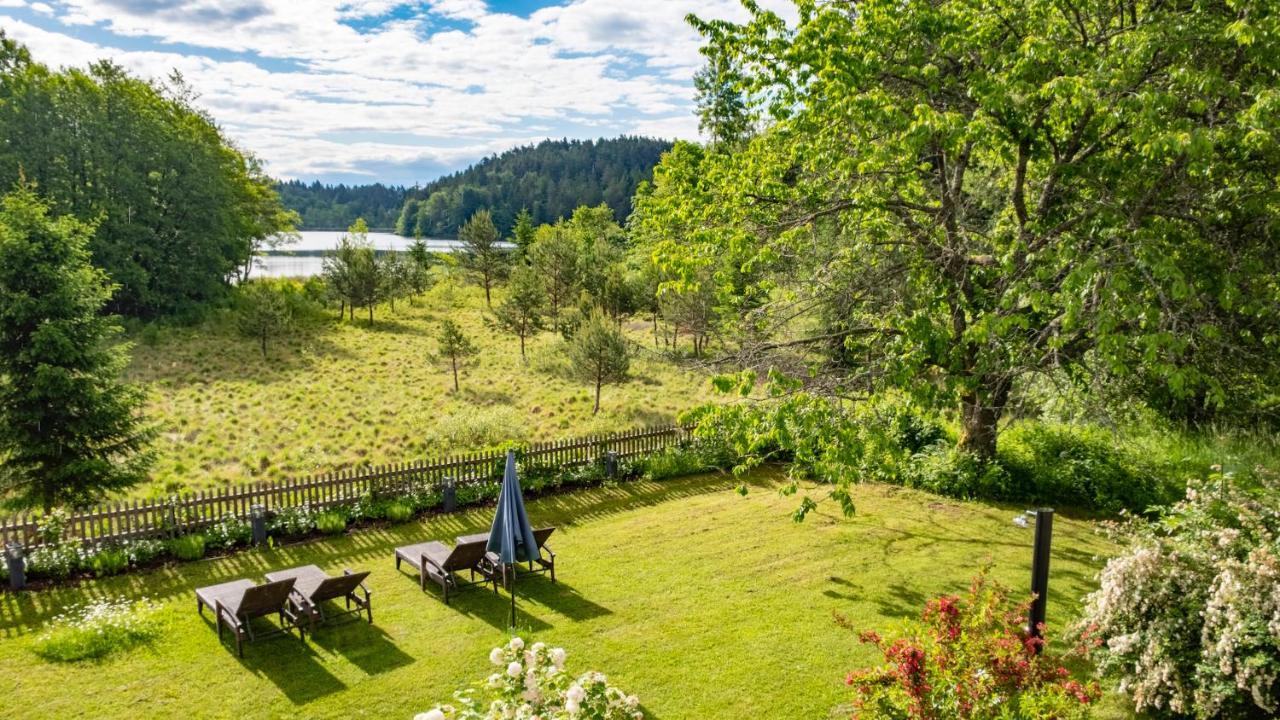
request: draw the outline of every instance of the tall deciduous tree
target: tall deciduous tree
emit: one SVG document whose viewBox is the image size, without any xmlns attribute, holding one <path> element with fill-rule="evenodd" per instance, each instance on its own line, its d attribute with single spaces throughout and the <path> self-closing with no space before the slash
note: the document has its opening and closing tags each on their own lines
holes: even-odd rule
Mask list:
<svg viewBox="0 0 1280 720">
<path fill-rule="evenodd" d="M 151 457 L 148 445 L 153 433 L 141 417 L 143 393 L 119 379 L 127 360 L 126 348 L 114 339 L 121 328 L 103 312 L 113 289 L 102 271 L 91 267 L 88 248 L 93 228 L 68 216 L 52 218 L 45 203 L 29 188 L 21 187 L 0 199 L 0 458 L 0 487 L 10 503 L 47 509 L 63 504 L 81 505 L 144 480 Z"/>
<path fill-rule="evenodd" d="M 478 354 L 478 350 L 458 324 L 451 320 L 445 318 L 441 323 L 440 329 L 437 337 L 438 351 L 436 356 L 438 361 L 448 366 L 451 370 L 455 392 L 459 391 L 459 369 Z"/>
<path fill-rule="evenodd" d="M 576 330 L 569 344 L 569 357 L 576 374 L 594 384 L 595 396 L 593 415 L 599 412 L 602 385 L 621 382 L 626 379 L 630 364 L 630 356 L 625 338 L 615 325 L 602 313 L 597 311 L 591 314 Z"/>
<path fill-rule="evenodd" d="M 798 302 L 770 304 L 745 347 L 760 354 L 782 346 L 836 347 L 826 371 L 843 374 L 843 386 L 901 385 L 925 401 L 958 410 L 962 448 L 986 459 L 995 453 L 999 424 L 1016 383 L 1027 374 L 1062 369 L 1083 377 L 1093 372 L 1158 376 L 1173 393 L 1200 393 L 1208 403 L 1225 403 L 1237 389 L 1280 375 L 1275 344 L 1280 338 L 1280 223 L 1276 223 L 1280 166 L 1280 36 L 1265 3 L 1114 3 L 1101 0 L 842 0 L 802 1 L 797 28 L 753 5 L 749 22 L 709 33 L 715 54 L 730 58 L 756 106 L 768 111 L 772 124 L 733 154 L 715 154 L 687 189 L 662 193 L 679 226 L 697 231 L 699 243 L 669 243 L 658 250 L 667 268 L 693 276 L 702 261 L 746 249 L 763 285 L 782 286 Z M 817 315 L 824 326 L 801 334 L 791 318 Z M 710 203 L 688 203 L 684 197 L 713 197 Z"/>
<path fill-rule="evenodd" d="M 478 280 L 484 289 L 487 307 L 492 308 L 491 291 L 492 284 L 500 275 L 506 263 L 506 251 L 499 245 L 500 236 L 488 210 L 477 210 L 459 232 L 459 239 L 462 243 L 462 258 L 464 265 Z"/>
<path fill-rule="evenodd" d="M 545 300 L 545 292 L 541 281 L 532 267 L 520 265 L 513 270 L 507 286 L 507 295 L 494 310 L 496 326 L 519 337 L 521 359 L 527 361 L 526 350 L 526 339 L 542 329 Z"/>
</svg>

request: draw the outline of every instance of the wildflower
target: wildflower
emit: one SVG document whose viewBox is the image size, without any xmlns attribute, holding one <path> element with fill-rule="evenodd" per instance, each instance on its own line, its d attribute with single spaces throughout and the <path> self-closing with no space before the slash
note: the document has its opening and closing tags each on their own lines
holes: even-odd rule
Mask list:
<svg viewBox="0 0 1280 720">
<path fill-rule="evenodd" d="M 512 678 L 518 678 L 522 674 L 523 668 L 520 662 L 512 661 L 507 667 L 506 674 Z"/>
<path fill-rule="evenodd" d="M 501 648 L 493 648 L 490 653 L 489 658 L 491 663 L 498 666 L 502 665 L 504 658 L 504 654 Z"/>
</svg>

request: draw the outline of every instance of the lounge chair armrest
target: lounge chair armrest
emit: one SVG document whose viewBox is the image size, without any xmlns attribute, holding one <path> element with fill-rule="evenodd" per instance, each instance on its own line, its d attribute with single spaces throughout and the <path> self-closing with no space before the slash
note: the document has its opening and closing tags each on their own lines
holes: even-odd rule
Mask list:
<svg viewBox="0 0 1280 720">
<path fill-rule="evenodd" d="M 371 591 L 366 585 L 363 580 L 359 583 L 359 587 L 367 599 L 371 595 Z M 344 568 L 343 573 L 348 576 L 355 574 L 353 571 L 348 568 Z"/>
<path fill-rule="evenodd" d="M 425 570 L 429 565 L 442 575 L 446 574 L 444 567 L 439 563 L 433 560 L 424 554 L 421 557 L 421 567 Z"/>
<path fill-rule="evenodd" d="M 543 545 L 542 550 L 554 560 L 556 554 L 548 545 Z"/>
<path fill-rule="evenodd" d="M 238 617 L 232 613 L 218 599 L 215 606 L 215 617 L 217 622 L 222 622 L 223 618 L 226 618 L 231 628 L 234 629 L 238 628 L 240 624 Z"/>
</svg>

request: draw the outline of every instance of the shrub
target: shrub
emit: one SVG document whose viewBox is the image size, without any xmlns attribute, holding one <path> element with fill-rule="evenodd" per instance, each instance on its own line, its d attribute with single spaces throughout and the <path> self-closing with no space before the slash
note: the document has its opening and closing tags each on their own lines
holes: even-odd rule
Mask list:
<svg viewBox="0 0 1280 720">
<path fill-rule="evenodd" d="M 345 531 L 347 524 L 347 517 L 342 513 L 334 510 L 330 510 L 318 514 L 315 518 L 315 524 L 317 529 L 322 533 L 332 535 L 339 534 Z"/>
<path fill-rule="evenodd" d="M 35 651 L 41 658 L 56 662 L 72 662 L 100 658 L 150 642 L 160 635 L 160 624 L 156 616 L 158 606 L 144 598 L 138 601 L 122 600 L 101 600 L 73 606 L 63 613 L 54 617 L 52 627 L 36 640 Z"/>
<path fill-rule="evenodd" d="M 981 720 L 1011 718 L 1030 720 L 1067 720 L 1089 717 L 1089 705 L 1101 695 L 1096 682 L 1085 685 L 1071 678 L 1061 660 L 1043 651 L 1044 641 L 1027 635 L 1022 625 L 1028 605 L 1012 603 L 1007 590 L 982 575 L 975 579 L 964 597 L 944 596 L 927 603 L 920 627 L 889 641 L 872 631 L 861 631 L 859 641 L 877 646 L 886 661 L 879 667 L 851 672 L 845 682 L 854 689 L 853 716 L 861 718 L 885 718 Z"/>
<path fill-rule="evenodd" d="M 231 548 L 236 546 L 249 544 L 252 538 L 252 527 L 249 523 L 231 515 L 226 515 L 205 529 L 204 534 L 208 546 L 212 548 Z"/>
<path fill-rule="evenodd" d="M 937 445 L 913 456 L 911 466 L 904 474 L 904 484 L 939 494 L 966 499 L 1014 499 L 1011 478 L 1003 466 L 995 462 L 984 462 L 973 454 L 946 445 Z"/>
<path fill-rule="evenodd" d="M 606 676 L 598 672 L 587 672 L 575 679 L 564 672 L 565 652 L 559 648 L 550 648 L 539 642 L 527 647 L 521 638 L 515 637 L 506 645 L 492 650 L 488 659 L 498 669 L 486 679 L 481 687 L 464 690 L 455 694 L 456 704 L 442 705 L 416 716 L 414 720 L 504 720 L 508 718 L 572 718 L 576 720 L 639 720 L 644 717 L 637 698 L 609 685 Z"/>
<path fill-rule="evenodd" d="M 170 552 L 178 559 L 184 561 L 192 561 L 204 557 L 206 550 L 206 538 L 200 534 L 191 534 L 175 538 L 169 542 Z"/>
<path fill-rule="evenodd" d="M 103 577 L 117 574 L 124 570 L 129 564 L 129 555 L 123 548 L 101 548 L 91 555 L 88 564 L 96 577 Z"/>
<path fill-rule="evenodd" d="M 1153 462 L 1140 460 L 1126 451 L 1112 433 L 1095 426 L 1027 422 L 1016 424 L 1004 432 L 1000 440 L 999 461 L 1007 469 L 1012 482 L 1009 493 L 1001 498 L 1060 504 L 1116 512 L 1122 510 L 1142 512 L 1155 505 L 1166 504 L 1176 499 L 1171 470 L 1159 467 Z"/>
<path fill-rule="evenodd" d="M 309 505 L 305 504 L 300 506 L 285 508 L 277 511 L 268 522 L 268 531 L 274 536 L 298 536 L 305 535 L 315 529 L 316 525 L 315 520 L 317 511 Z"/>
<path fill-rule="evenodd" d="M 33 577 L 41 577 L 57 579 L 64 579 L 82 568 L 82 549 L 78 541 L 67 541 L 50 544 L 43 544 L 31 549 L 26 557 L 26 570 Z"/>
<path fill-rule="evenodd" d="M 528 435 L 528 428 L 523 416 L 512 407 L 499 405 L 472 409 L 440 418 L 433 418 L 425 429 L 425 439 L 429 446 L 438 448 L 477 447 L 491 446 L 502 442 L 524 440 Z"/>
<path fill-rule="evenodd" d="M 409 503 L 401 500 L 391 502 L 386 506 L 385 518 L 394 523 L 399 523 L 409 521 L 414 515 L 414 509 Z"/>
<path fill-rule="evenodd" d="M 163 541 L 154 539 L 137 539 L 125 541 L 120 547 L 126 553 L 131 564 L 137 566 L 148 564 L 165 552 L 166 546 Z"/>
<path fill-rule="evenodd" d="M 1109 561 L 1101 574 L 1100 589 L 1088 597 L 1080 631 L 1094 634 L 1102 641 L 1100 669 L 1116 678 L 1139 711 L 1201 719 L 1271 717 L 1280 711 L 1280 476 L 1264 472 L 1248 483 L 1214 469 L 1207 479 L 1191 482 L 1184 499 L 1165 511 L 1157 522 L 1132 521 L 1113 529 L 1128 545 L 1123 553 Z"/>
</svg>

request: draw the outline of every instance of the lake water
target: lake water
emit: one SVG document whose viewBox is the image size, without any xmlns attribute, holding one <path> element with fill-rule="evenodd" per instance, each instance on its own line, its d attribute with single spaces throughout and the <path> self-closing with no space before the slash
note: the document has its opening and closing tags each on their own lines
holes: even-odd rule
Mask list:
<svg viewBox="0 0 1280 720">
<path fill-rule="evenodd" d="M 331 250 L 337 246 L 340 238 L 346 233 L 338 231 L 302 231 L 297 241 L 281 245 L 270 254 L 255 259 L 255 266 L 251 277 L 279 277 L 304 278 L 321 274 L 323 269 L 323 258 L 315 255 L 292 255 L 291 252 L 308 252 L 312 253 Z M 413 244 L 414 239 L 387 233 L 371 233 L 367 234 L 370 244 L 376 249 L 382 251 L 405 251 Z M 426 238 L 426 243 L 432 252 L 454 252 L 462 244 L 456 240 Z"/>
</svg>

